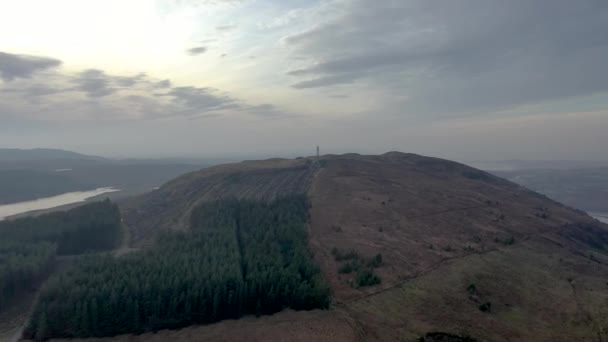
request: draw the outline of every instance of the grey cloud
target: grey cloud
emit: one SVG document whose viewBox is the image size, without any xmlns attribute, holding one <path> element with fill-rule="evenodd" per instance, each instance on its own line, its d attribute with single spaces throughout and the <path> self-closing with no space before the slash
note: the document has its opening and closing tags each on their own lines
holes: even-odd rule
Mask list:
<svg viewBox="0 0 608 342">
<path fill-rule="evenodd" d="M 216 30 L 226 32 L 224 31 L 228 31 L 232 30 L 236 28 L 236 25 L 230 24 L 232 25 L 226 25 L 218 26 L 217 25 Z"/>
<path fill-rule="evenodd" d="M 140 82 L 144 81 L 147 77 L 147 75 L 143 73 L 141 73 L 134 76 L 126 76 L 128 77 L 122 76 L 118 76 L 114 77 L 114 81 L 118 86 L 123 87 L 131 87 L 135 85 Z"/>
<path fill-rule="evenodd" d="M 172 102 L 180 109 L 179 112 L 186 115 L 193 115 L 215 110 L 220 110 L 233 108 L 237 101 L 227 96 L 216 95 L 214 89 L 208 88 L 189 87 L 176 87 L 161 96 L 169 96 L 172 98 Z"/>
<path fill-rule="evenodd" d="M 212 113 L 210 114 L 206 114 L 191 116 L 187 119 L 192 120 L 209 119 L 213 118 L 217 118 L 222 117 L 222 114 L 218 113 Z"/>
<path fill-rule="evenodd" d="M 423 53 L 419 52 L 404 51 L 392 48 L 388 48 L 383 51 L 354 56 L 350 57 L 346 57 L 316 64 L 307 68 L 289 71 L 287 75 L 296 76 L 322 74 L 327 74 L 363 73 L 379 68 L 404 65 L 421 64 L 428 56 Z"/>
<path fill-rule="evenodd" d="M 165 79 L 154 83 L 153 87 L 156 88 L 162 89 L 165 88 L 170 88 L 171 86 L 171 82 L 169 79 Z"/>
<path fill-rule="evenodd" d="M 89 69 L 80 73 L 74 81 L 77 86 L 73 90 L 85 92 L 88 96 L 94 98 L 99 97 L 103 97 L 114 93 L 117 89 L 111 86 L 111 80 L 103 71 L 95 69 Z"/>
<path fill-rule="evenodd" d="M 11 53 L 0 52 L 0 78 L 5 81 L 11 81 L 17 78 L 28 78 L 37 72 L 60 66 L 62 62 L 60 60 L 52 58 L 25 55 L 9 54 Z"/>
<path fill-rule="evenodd" d="M 64 91 L 65 90 L 61 88 L 49 87 L 45 85 L 33 85 L 25 89 L 25 92 L 30 96 L 34 97 L 51 95 L 59 93 Z"/>
<path fill-rule="evenodd" d="M 342 75 L 338 75 L 322 77 L 304 81 L 299 82 L 292 85 L 293 88 L 300 89 L 313 88 L 324 87 L 342 84 L 346 84 L 353 83 L 358 76 L 357 74 L 344 74 Z"/>
<path fill-rule="evenodd" d="M 194 56 L 199 55 L 204 53 L 209 49 L 205 46 L 200 46 L 198 47 L 194 47 L 187 50 L 186 51 L 188 55 Z"/>
<path fill-rule="evenodd" d="M 158 119 L 163 118 L 206 118 L 237 115 L 262 118 L 287 114 L 271 104 L 253 105 L 212 88 L 185 86 L 174 86 L 169 79 L 160 80 L 152 78 L 143 73 L 127 76 L 110 74 L 98 69 L 89 69 L 76 73 L 45 72 L 37 74 L 28 79 L 18 79 L 6 84 L 0 84 L 0 107 L 7 111 L 0 111 L 0 119 L 5 120 L 10 117 L 20 117 L 45 120 L 84 120 L 93 118 L 108 121 Z"/>
<path fill-rule="evenodd" d="M 377 2 L 372 6 L 366 0 L 336 1 L 334 18 L 284 40 L 296 56 L 304 56 L 318 62 L 287 72 L 299 80 L 292 86 L 297 89 L 332 86 L 336 84 L 353 83 L 363 86 L 382 88 L 387 93 L 408 97 L 408 109 L 435 112 L 465 111 L 501 108 L 608 91 L 608 70 L 605 66 L 608 54 L 608 2 L 597 0 L 574 1 L 564 0 L 514 0 L 510 1 L 490 0 L 439 1 L 411 0 L 388 0 Z"/>
<path fill-rule="evenodd" d="M 79 73 L 73 80 L 76 85 L 72 90 L 86 93 L 88 97 L 97 98 L 110 95 L 122 89 L 135 89 L 144 88 L 151 84 L 153 88 L 166 88 L 170 86 L 170 80 L 158 81 L 151 81 L 145 73 L 141 73 L 131 76 L 121 76 L 107 75 L 104 71 L 95 69 L 89 69 Z"/>
<path fill-rule="evenodd" d="M 46 85 L 40 84 L 30 84 L 23 87 L 17 87 L 3 88 L 2 91 L 6 93 L 12 93 L 22 95 L 33 98 L 37 97 L 50 95 L 60 93 L 65 91 L 65 89 L 56 87 L 51 87 Z"/>
<path fill-rule="evenodd" d="M 295 116 L 282 110 L 271 104 L 260 104 L 262 105 L 248 106 L 245 110 L 249 112 L 255 116 L 265 118 L 291 117 Z"/>
</svg>

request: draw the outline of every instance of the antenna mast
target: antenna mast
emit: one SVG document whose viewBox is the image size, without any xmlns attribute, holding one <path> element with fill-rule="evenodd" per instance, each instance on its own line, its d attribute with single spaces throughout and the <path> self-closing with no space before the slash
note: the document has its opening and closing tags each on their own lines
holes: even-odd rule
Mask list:
<svg viewBox="0 0 608 342">
<path fill-rule="evenodd" d="M 316 147 L 317 160 L 319 160 L 320 154 L 320 150 L 318 144 Z"/>
</svg>

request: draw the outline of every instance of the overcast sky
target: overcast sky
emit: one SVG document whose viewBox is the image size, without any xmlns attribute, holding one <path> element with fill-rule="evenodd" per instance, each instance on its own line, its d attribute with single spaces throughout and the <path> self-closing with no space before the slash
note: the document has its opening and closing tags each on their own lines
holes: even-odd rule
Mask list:
<svg viewBox="0 0 608 342">
<path fill-rule="evenodd" d="M 51 147 L 116 157 L 312 155 L 317 144 L 327 153 L 355 152 L 376 153 L 397 150 L 461 160 L 540 159 L 608 159 L 608 0 L 207 0 L 52 0 L 0 0 L 0 147 Z"/>
</svg>

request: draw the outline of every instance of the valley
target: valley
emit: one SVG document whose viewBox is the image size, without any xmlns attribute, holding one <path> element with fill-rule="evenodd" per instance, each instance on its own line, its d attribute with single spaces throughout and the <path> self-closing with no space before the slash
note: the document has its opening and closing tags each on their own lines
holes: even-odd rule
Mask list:
<svg viewBox="0 0 608 342">
<path fill-rule="evenodd" d="M 86 196 L 94 197 L 98 195 L 97 191 L 108 194 L 115 200 L 151 191 L 162 184 L 179 175 L 211 165 L 214 161 L 198 160 L 158 159 L 154 160 L 136 159 L 110 159 L 60 150 L 42 149 L 28 150 L 0 149 L 0 206 L 39 200 L 60 195 L 75 198 Z M 57 199 L 49 199 L 42 203 L 38 202 L 27 204 L 49 208 L 55 201 L 59 206 L 72 201 L 64 197 Z M 122 190 L 112 193 L 105 190 L 110 188 Z M 19 211 L 18 207 L 12 207 L 11 211 Z M 82 194 L 67 194 L 86 192 Z"/>
</svg>

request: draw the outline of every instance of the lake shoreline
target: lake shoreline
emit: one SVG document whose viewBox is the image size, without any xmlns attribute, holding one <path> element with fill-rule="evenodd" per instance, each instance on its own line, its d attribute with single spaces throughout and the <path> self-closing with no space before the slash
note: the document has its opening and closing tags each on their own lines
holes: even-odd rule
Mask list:
<svg viewBox="0 0 608 342">
<path fill-rule="evenodd" d="M 37 212 L 73 204 L 84 202 L 89 199 L 110 193 L 120 192 L 122 190 L 111 187 L 103 187 L 87 191 L 76 191 L 29 201 L 18 202 L 9 204 L 0 205 L 0 221 L 7 219 L 14 218 L 30 212 Z"/>
</svg>

